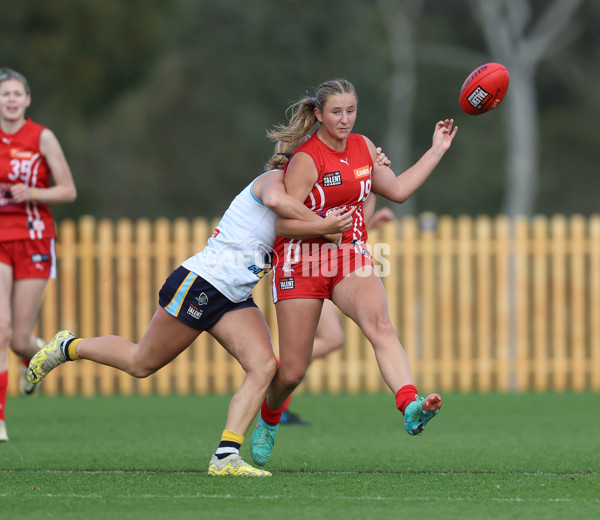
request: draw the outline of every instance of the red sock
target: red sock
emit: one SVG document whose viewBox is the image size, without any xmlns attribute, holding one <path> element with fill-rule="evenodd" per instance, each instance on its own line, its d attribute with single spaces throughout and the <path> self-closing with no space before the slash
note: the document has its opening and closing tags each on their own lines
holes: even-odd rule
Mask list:
<svg viewBox="0 0 600 520">
<path fill-rule="evenodd" d="M 266 403 L 266 398 L 261 407 L 261 416 L 264 421 L 268 424 L 273 425 L 277 425 L 280 423 L 281 417 L 283 411 L 283 407 L 277 410 L 273 410 L 268 407 Z"/>
<path fill-rule="evenodd" d="M 411 402 L 415 400 L 415 394 L 417 394 L 417 388 L 412 384 L 402 386 L 395 395 L 397 408 L 404 414 L 406 406 Z"/>
<path fill-rule="evenodd" d="M 292 399 L 292 395 L 290 395 L 286 400 L 283 405 L 280 411 L 281 411 L 278 418 L 277 417 L 277 422 L 273 423 L 270 422 L 265 419 L 265 414 L 264 416 L 262 412 L 263 408 L 261 408 L 261 415 L 265 421 L 269 424 L 279 424 L 280 420 L 281 414 L 289 408 L 290 403 Z M 268 409 L 267 414 L 267 415 L 271 416 L 271 414 L 276 413 L 266 407 L 266 399 L 264 403 L 263 402 L 263 407 Z M 277 358 L 277 363 L 279 368 L 280 361 L 279 358 Z"/>
<path fill-rule="evenodd" d="M 5 421 L 5 409 L 7 393 L 8 383 L 8 370 L 3 371 L 5 372 L 0 372 L 0 420 Z"/>
<path fill-rule="evenodd" d="M 282 408 L 282 412 L 288 410 L 290 403 L 292 399 L 292 395 L 290 395 L 286 400 L 283 405 Z"/>
</svg>

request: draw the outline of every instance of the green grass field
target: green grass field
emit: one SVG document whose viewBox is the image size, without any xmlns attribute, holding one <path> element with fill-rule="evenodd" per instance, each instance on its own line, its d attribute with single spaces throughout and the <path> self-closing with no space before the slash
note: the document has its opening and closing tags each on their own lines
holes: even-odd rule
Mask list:
<svg viewBox="0 0 600 520">
<path fill-rule="evenodd" d="M 7 416 L 11 442 L 0 445 L 0 519 L 192 519 L 204 518 L 361 519 L 509 518 L 514 519 L 588 518 L 600 516 L 600 394 L 501 395 L 445 395 L 443 409 L 420 437 L 407 436 L 391 395 L 296 396 L 291 409 L 312 421 L 312 426 L 281 426 L 268 468 L 275 475 L 264 479 L 210 477 L 205 473 L 223 427 L 229 397 L 185 397 L 9 398 Z M 249 434 L 241 454 L 249 462 Z"/>
</svg>

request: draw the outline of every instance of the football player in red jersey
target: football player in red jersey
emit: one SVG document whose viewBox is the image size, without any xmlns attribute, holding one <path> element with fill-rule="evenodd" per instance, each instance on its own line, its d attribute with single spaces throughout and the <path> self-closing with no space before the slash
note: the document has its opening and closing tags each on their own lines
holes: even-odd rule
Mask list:
<svg viewBox="0 0 600 520">
<path fill-rule="evenodd" d="M 5 422 L 5 409 L 8 380 L 8 347 L 27 361 L 43 346 L 43 341 L 33 335 L 32 331 L 40 309 L 47 280 L 55 277 L 56 269 L 54 222 L 48 204 L 72 202 L 76 197 L 76 190 L 70 169 L 59 142 L 52 131 L 32 121 L 25 113 L 31 102 L 30 90 L 26 77 L 10 68 L 0 68 L 0 441 L 8 441 Z M 29 383 L 23 373 L 20 382 L 21 393 L 31 393 L 35 387 Z"/>
<path fill-rule="evenodd" d="M 320 238 L 300 241 L 278 238 L 274 249 L 280 261 L 274 269 L 273 290 L 278 322 L 280 365 L 262 406 L 259 420 L 251 441 L 251 455 L 257 464 L 264 465 L 269 459 L 285 401 L 302 380 L 311 359 L 315 332 L 324 300 L 330 299 L 359 326 L 372 345 L 383 378 L 395 395 L 397 408 L 403 413 L 406 431 L 415 436 L 440 409 L 441 397 L 435 394 L 420 398 L 414 384 L 408 358 L 396 334 L 388 312 L 385 291 L 364 245 L 367 239 L 366 222 L 363 204 L 371 191 L 397 203 L 403 203 L 425 182 L 451 145 L 457 131 L 452 118 L 436 122 L 430 149 L 410 168 L 398 176 L 388 167 L 374 164 L 375 146 L 367 137 L 352 133 L 357 114 L 358 100 L 354 86 L 346 80 L 332 80 L 320 85 L 314 97 L 308 96 L 295 103 L 288 109 L 291 117 L 287 125 L 280 125 L 268 134 L 272 139 L 288 143 L 301 142 L 286 166 L 284 181 L 287 193 L 301 201 L 312 210 L 323 213 L 342 207 L 354 209 L 352 228 L 343 234 L 340 246 L 336 250 Z M 302 142 L 316 125 L 317 129 L 310 138 Z"/>
<path fill-rule="evenodd" d="M 323 301 L 321 313 L 315 333 L 311 362 L 316 359 L 322 358 L 337 350 L 341 349 L 344 343 L 345 336 L 344 329 L 340 320 L 338 309 L 331 300 L 327 299 Z M 365 214 L 368 221 L 367 230 L 377 229 L 394 220 L 394 213 L 389 207 L 383 207 L 373 213 L 372 217 L 369 219 L 370 210 L 366 210 Z M 310 425 L 310 422 L 303 419 L 296 413 L 292 412 L 289 408 L 292 397 L 291 395 L 285 402 L 283 407 L 280 424 L 295 425 Z M 374 202 L 375 196 L 371 194 L 370 201 L 374 206 Z M 388 167 L 391 163 L 387 161 Z M 370 203 L 365 201 L 365 205 Z"/>
</svg>

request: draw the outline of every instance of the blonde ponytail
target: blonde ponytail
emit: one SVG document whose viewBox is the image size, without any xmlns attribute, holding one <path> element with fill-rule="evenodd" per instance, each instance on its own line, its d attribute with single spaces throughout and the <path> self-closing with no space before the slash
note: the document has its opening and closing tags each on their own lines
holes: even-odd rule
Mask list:
<svg viewBox="0 0 600 520">
<path fill-rule="evenodd" d="M 308 96 L 292 104 L 285 112 L 289 116 L 287 124 L 276 124 L 273 129 L 267 131 L 267 136 L 276 143 L 274 154 L 267 163 L 267 169 L 283 169 L 289 158 L 299 144 L 303 142 L 313 131 L 317 122 L 315 108 L 322 110 L 330 96 L 337 94 L 348 93 L 353 94 L 358 101 L 354 86 L 349 81 L 342 79 L 337 79 L 320 84 L 315 96 L 310 96 L 307 91 Z"/>
<path fill-rule="evenodd" d="M 286 110 L 286 114 L 290 114 L 289 119 L 287 124 L 278 124 L 271 130 L 267 131 L 267 135 L 272 141 L 286 143 L 292 146 L 292 150 L 312 132 L 317 121 L 314 111 L 316 104 L 316 99 L 308 97 L 294 103 Z"/>
</svg>

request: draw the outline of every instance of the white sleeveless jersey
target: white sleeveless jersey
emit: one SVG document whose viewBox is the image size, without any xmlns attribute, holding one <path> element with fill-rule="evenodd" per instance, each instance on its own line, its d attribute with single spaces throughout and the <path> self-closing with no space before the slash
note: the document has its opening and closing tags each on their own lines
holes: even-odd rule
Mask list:
<svg viewBox="0 0 600 520">
<path fill-rule="evenodd" d="M 182 266 L 202 277 L 232 302 L 241 302 L 246 300 L 259 280 L 271 271 L 273 247 L 275 239 L 274 224 L 275 214 L 253 195 L 252 188 L 256 179 L 236 196 L 223 216 L 204 249 L 183 262 Z"/>
</svg>

